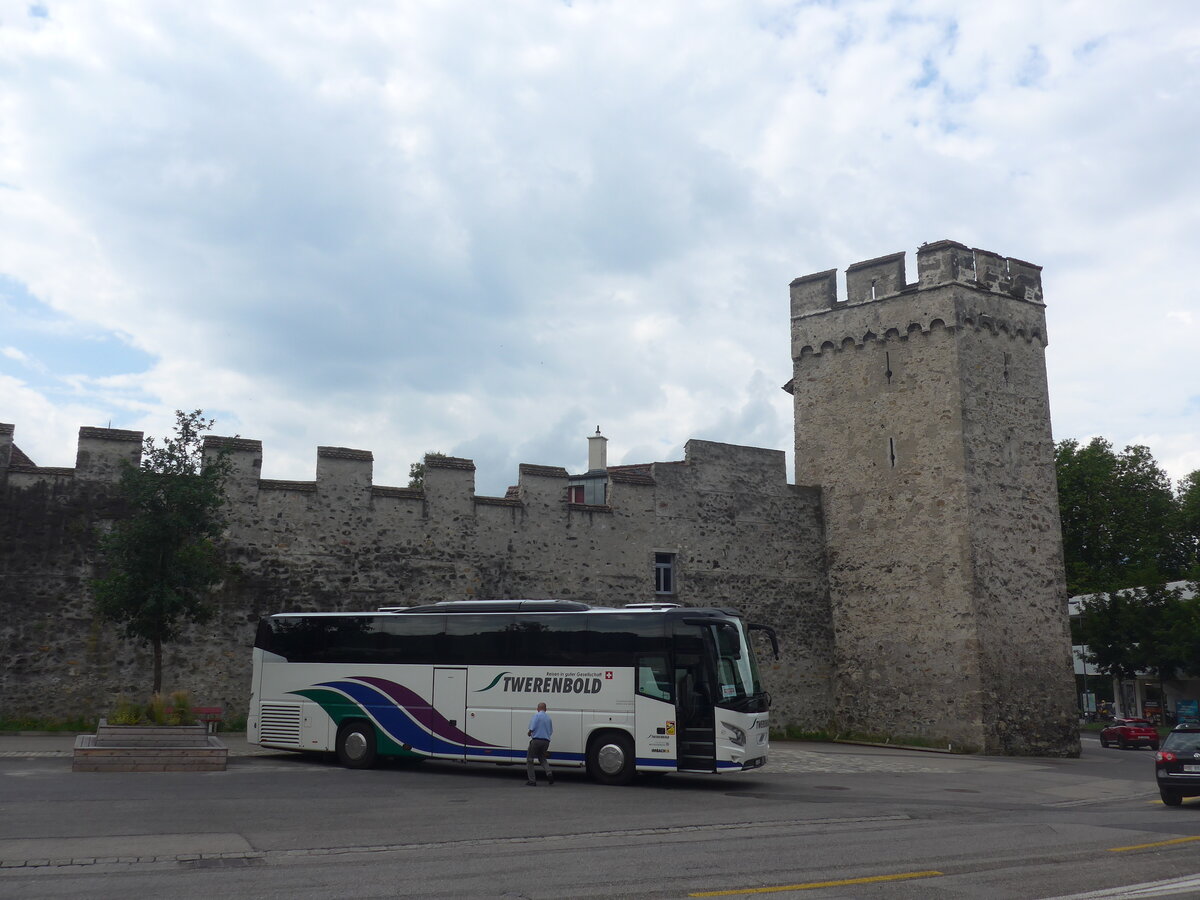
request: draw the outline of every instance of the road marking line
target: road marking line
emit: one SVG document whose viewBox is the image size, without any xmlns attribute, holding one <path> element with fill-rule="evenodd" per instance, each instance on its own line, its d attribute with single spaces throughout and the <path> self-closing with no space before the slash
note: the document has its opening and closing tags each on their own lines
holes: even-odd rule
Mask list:
<svg viewBox="0 0 1200 900">
<path fill-rule="evenodd" d="M 1120 852 L 1166 846 L 1180 844 L 1189 842 L 1200 841 L 1200 836 L 1192 836 L 1156 842 L 1113 848 L 1109 848 L 1107 852 Z"/>
<path fill-rule="evenodd" d="M 938 876 L 945 874 L 939 871 L 925 871 L 820 882 L 816 882 L 768 887 L 691 893 L 688 897 L 707 897 L 730 896 L 804 890 L 832 887 L 893 881 Z"/>
<path fill-rule="evenodd" d="M 1046 900 L 1127 900 L 1131 898 L 1176 897 L 1183 896 L 1185 890 L 1200 887 L 1200 876 L 1185 876 L 1181 878 L 1123 886 L 1049 898 Z M 1189 891 L 1186 896 L 1195 896 L 1194 891 Z"/>
</svg>

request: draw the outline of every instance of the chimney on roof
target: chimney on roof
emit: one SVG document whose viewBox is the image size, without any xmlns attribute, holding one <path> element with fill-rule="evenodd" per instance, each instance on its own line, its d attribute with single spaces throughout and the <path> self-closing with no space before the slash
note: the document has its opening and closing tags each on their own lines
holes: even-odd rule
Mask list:
<svg viewBox="0 0 1200 900">
<path fill-rule="evenodd" d="M 596 433 L 588 437 L 589 451 L 588 472 L 607 470 L 607 438 L 601 434 L 599 426 L 597 426 Z"/>
</svg>

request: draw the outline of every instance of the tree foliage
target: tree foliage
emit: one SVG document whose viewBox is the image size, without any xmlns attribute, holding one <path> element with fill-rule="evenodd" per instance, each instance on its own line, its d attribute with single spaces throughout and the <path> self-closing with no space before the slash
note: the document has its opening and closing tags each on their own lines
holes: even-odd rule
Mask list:
<svg viewBox="0 0 1200 900">
<path fill-rule="evenodd" d="M 1176 528 L 1187 577 L 1196 580 L 1200 580 L 1200 470 L 1195 470 L 1179 482 L 1177 498 L 1177 513 Z"/>
<path fill-rule="evenodd" d="M 204 418 L 201 409 L 188 413 L 176 411 L 175 434 L 158 445 L 152 437 L 144 439 L 141 466 L 126 463 L 121 473 L 120 494 L 129 510 L 100 541 L 105 575 L 94 582 L 96 610 L 101 619 L 119 624 L 127 637 L 149 643 L 154 651 L 153 691 L 158 693 L 162 686 L 162 645 L 177 639 L 185 622 L 203 623 L 212 619 L 211 590 L 223 578 L 223 565 L 217 544 L 223 530 L 224 481 L 228 473 L 228 460 L 223 453 L 203 459 L 202 436 L 215 422 Z"/>
<path fill-rule="evenodd" d="M 1181 589 L 1158 585 L 1095 595 L 1084 601 L 1080 617 L 1080 636 L 1087 649 L 1087 659 L 1105 673 L 1122 678 L 1132 678 L 1143 672 L 1153 673 L 1159 681 L 1175 678 L 1179 674 L 1200 675 L 1200 596 L 1186 597 Z"/>
<path fill-rule="evenodd" d="M 1192 539 L 1190 553 L 1184 530 L 1196 527 L 1195 512 L 1188 520 L 1182 510 L 1200 506 L 1200 472 L 1192 473 L 1175 496 L 1169 478 L 1145 446 L 1133 445 L 1118 453 L 1106 439 L 1095 438 L 1085 445 L 1067 439 L 1056 445 L 1056 464 L 1068 591 L 1070 595 L 1111 591 L 1142 585 L 1160 584 L 1184 577 L 1196 563 L 1196 538 Z"/>
</svg>

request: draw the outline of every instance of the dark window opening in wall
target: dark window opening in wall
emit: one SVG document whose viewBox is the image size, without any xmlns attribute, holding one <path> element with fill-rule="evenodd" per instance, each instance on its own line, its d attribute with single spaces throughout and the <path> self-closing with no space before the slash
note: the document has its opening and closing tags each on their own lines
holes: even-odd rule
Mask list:
<svg viewBox="0 0 1200 900">
<path fill-rule="evenodd" d="M 895 468 L 896 462 L 896 457 L 895 442 L 894 438 L 889 438 L 889 459 L 891 467 Z"/>
<path fill-rule="evenodd" d="M 890 363 L 890 352 L 885 352 L 885 367 L 886 365 L 885 373 L 888 385 L 892 383 L 893 372 Z"/>
<path fill-rule="evenodd" d="M 675 594 L 675 585 L 674 571 L 675 565 L 675 553 L 655 553 L 655 594 Z"/>
<path fill-rule="evenodd" d="M 1004 361 L 1003 374 L 1005 383 L 1008 384 L 1010 379 L 1010 374 L 1011 354 L 1006 352 L 1004 355 Z"/>
<path fill-rule="evenodd" d="M 600 506 L 607 505 L 607 476 L 595 477 L 573 476 L 568 488 L 567 499 L 569 503 Z"/>
</svg>

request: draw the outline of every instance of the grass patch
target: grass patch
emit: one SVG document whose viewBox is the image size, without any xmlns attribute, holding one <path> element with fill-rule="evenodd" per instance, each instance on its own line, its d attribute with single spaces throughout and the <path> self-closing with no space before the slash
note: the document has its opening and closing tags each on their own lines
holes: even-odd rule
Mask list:
<svg viewBox="0 0 1200 900">
<path fill-rule="evenodd" d="M 854 731 L 833 731 L 823 730 L 809 731 L 789 726 L 783 729 L 773 729 L 770 734 L 772 740 L 785 740 L 819 742 L 851 742 L 908 747 L 927 748 L 966 754 L 977 752 L 976 748 L 968 746 L 949 746 L 947 740 L 907 735 L 892 735 Z"/>
<path fill-rule="evenodd" d="M 803 730 L 794 726 L 788 726 L 783 729 L 771 729 L 770 734 L 770 740 L 788 740 L 818 742 L 829 742 L 834 740 L 834 734 L 821 730 L 813 731 Z"/>
<path fill-rule="evenodd" d="M 71 733 L 95 733 L 98 723 L 98 718 L 49 719 L 32 716 L 20 716 L 14 717 L 0 716 L 0 732 L 35 731 Z"/>
</svg>

